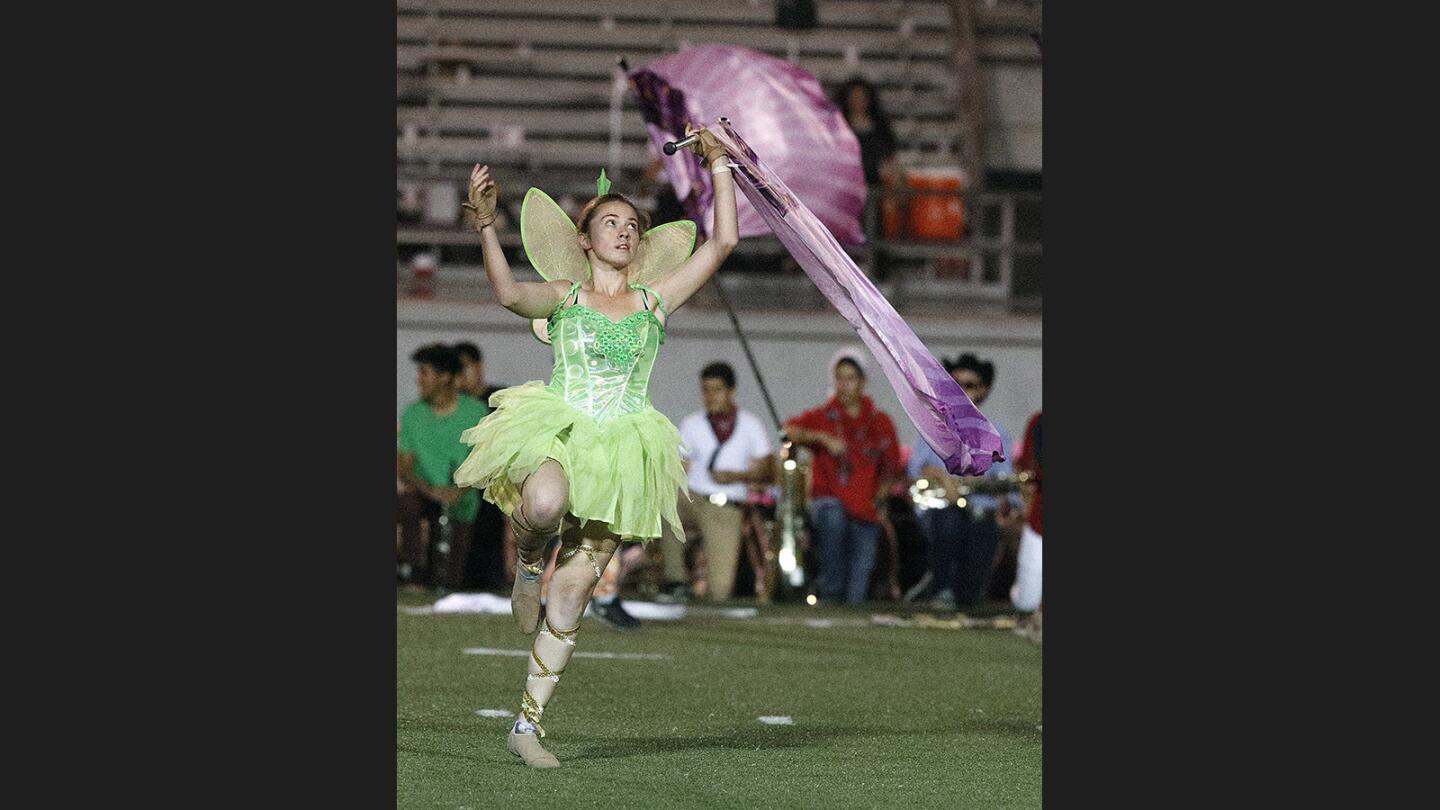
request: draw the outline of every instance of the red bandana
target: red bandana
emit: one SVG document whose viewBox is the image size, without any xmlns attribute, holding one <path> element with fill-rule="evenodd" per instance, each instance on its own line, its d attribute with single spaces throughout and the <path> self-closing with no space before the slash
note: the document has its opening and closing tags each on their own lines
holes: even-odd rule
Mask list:
<svg viewBox="0 0 1440 810">
<path fill-rule="evenodd" d="M 707 417 L 718 442 L 721 446 L 730 438 L 734 431 L 738 412 L 738 408 L 733 408 L 727 412 L 717 414 L 707 412 Z"/>
</svg>

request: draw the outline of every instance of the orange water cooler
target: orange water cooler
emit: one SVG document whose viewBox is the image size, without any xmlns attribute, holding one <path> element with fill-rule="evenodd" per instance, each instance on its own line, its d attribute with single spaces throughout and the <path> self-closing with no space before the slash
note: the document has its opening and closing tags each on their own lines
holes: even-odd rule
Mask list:
<svg viewBox="0 0 1440 810">
<path fill-rule="evenodd" d="M 964 188 L 964 174 L 959 168 L 947 167 L 909 169 L 903 179 L 910 196 L 902 198 L 887 195 L 882 202 L 883 229 L 887 239 L 905 238 L 929 240 L 960 241 L 964 230 L 964 206 L 959 194 Z"/>
</svg>

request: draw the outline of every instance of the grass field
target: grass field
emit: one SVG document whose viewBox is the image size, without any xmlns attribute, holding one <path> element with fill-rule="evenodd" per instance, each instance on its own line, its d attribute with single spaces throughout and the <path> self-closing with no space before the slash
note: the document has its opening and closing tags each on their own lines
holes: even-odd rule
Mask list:
<svg viewBox="0 0 1440 810">
<path fill-rule="evenodd" d="M 511 719 L 477 715 L 482 708 L 518 712 L 526 662 L 522 656 L 465 654 L 466 648 L 530 649 L 508 615 L 397 615 L 398 808 L 693 807 L 863 807 L 1036 808 L 1041 806 L 1041 647 L 1006 630 L 851 625 L 872 611 L 780 605 L 761 607 L 758 618 L 648 621 L 640 631 L 626 635 L 589 616 L 581 624 L 577 653 L 609 652 L 666 656 L 660 660 L 573 657 L 545 714 L 546 745 L 563 763 L 558 770 L 525 769 L 504 747 Z M 399 607 L 430 604 L 425 594 L 401 594 Z M 794 725 L 763 725 L 760 716 L 790 716 Z M 806 626 L 804 619 L 835 619 L 831 627 Z M 876 605 L 873 612 L 894 612 L 894 606 Z"/>
</svg>

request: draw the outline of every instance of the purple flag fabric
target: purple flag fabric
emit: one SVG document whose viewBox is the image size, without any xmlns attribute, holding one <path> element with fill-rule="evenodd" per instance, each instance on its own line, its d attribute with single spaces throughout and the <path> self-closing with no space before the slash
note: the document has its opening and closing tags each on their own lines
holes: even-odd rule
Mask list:
<svg viewBox="0 0 1440 810">
<path fill-rule="evenodd" d="M 737 200 L 741 237 L 773 232 L 822 293 L 850 323 L 884 372 L 908 417 L 954 475 L 981 475 L 1006 452 L 999 434 L 840 245 L 864 241 L 858 219 L 865 191 L 857 141 L 837 108 L 828 103 L 813 75 L 770 56 L 735 46 L 709 45 L 687 49 L 629 73 L 654 146 L 682 137 L 686 122 L 720 121 L 709 128 L 730 154 L 734 178 L 744 198 Z M 667 169 L 677 194 L 703 232 L 711 233 L 713 199 L 708 176 L 694 154 L 685 149 L 667 159 Z M 775 165 L 761 159 L 724 116 L 741 116 L 764 153 L 777 156 Z M 796 183 L 793 189 L 779 178 L 782 173 Z M 802 199 L 813 202 L 819 211 L 812 211 Z"/>
<path fill-rule="evenodd" d="M 826 97 L 818 80 L 804 69 L 762 53 L 735 45 L 710 44 L 692 47 L 658 59 L 628 75 L 637 92 L 646 125 L 657 151 L 664 142 L 681 139 L 687 121 L 699 123 L 744 112 L 745 125 L 773 169 L 792 180 L 794 192 L 806 199 L 817 218 L 844 244 L 860 245 L 865 241 L 860 221 L 866 190 L 860 159 L 859 144 L 840 111 Z M 707 234 L 713 221 L 711 180 L 693 153 L 684 150 L 663 159 L 679 200 Z M 738 199 L 737 212 L 741 237 L 762 235 L 771 231 L 761 214 L 743 199 Z"/>
<path fill-rule="evenodd" d="M 920 434 L 943 460 L 950 473 L 966 476 L 983 474 L 994 461 L 1004 460 L 1006 450 L 996 428 L 973 404 L 964 392 L 818 219 L 744 141 L 725 118 L 710 130 L 730 154 L 737 186 L 821 292 L 849 322 L 875 358 Z"/>
</svg>

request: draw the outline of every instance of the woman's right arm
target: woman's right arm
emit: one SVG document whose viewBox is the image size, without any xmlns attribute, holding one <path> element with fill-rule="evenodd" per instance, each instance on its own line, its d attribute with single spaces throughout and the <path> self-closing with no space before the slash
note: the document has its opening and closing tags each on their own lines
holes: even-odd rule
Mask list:
<svg viewBox="0 0 1440 810">
<path fill-rule="evenodd" d="M 568 291 L 570 284 L 564 281 L 520 282 L 515 280 L 504 254 L 494 225 L 498 188 L 487 167 L 477 164 L 470 175 L 469 200 L 464 206 L 475 214 L 475 227 L 480 233 L 483 260 L 487 277 L 494 288 L 497 299 L 501 305 L 520 316 L 533 319 L 549 317 Z"/>
</svg>

